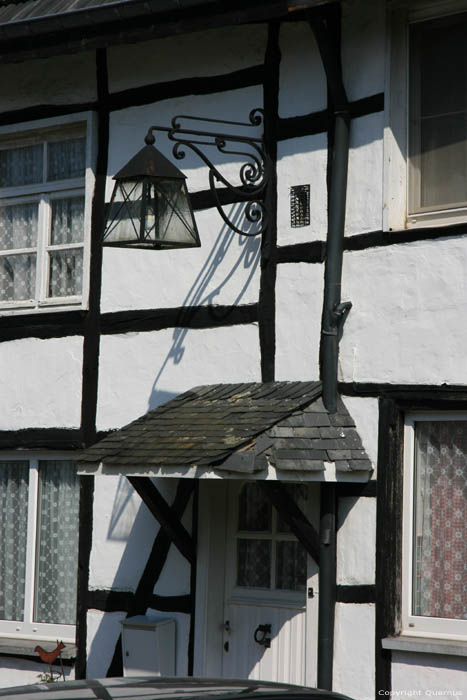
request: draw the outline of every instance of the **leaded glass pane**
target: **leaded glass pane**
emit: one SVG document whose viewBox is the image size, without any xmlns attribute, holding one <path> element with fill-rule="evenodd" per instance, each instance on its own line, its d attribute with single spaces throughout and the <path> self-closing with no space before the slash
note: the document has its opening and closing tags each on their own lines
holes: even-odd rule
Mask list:
<svg viewBox="0 0 467 700">
<path fill-rule="evenodd" d="M 84 177 L 85 173 L 85 137 L 82 138 L 70 139 L 63 141 L 48 143 L 48 181 L 55 181 L 59 180 Z"/>
<path fill-rule="evenodd" d="M 41 183 L 43 179 L 43 148 L 41 144 L 0 150 L 0 187 L 10 187 Z"/>
<path fill-rule="evenodd" d="M 413 587 L 412 614 L 423 616 L 462 619 L 467 619 L 467 520 L 465 516 L 467 509 L 467 421 L 421 421 L 416 424 L 415 470 Z"/>
<path fill-rule="evenodd" d="M 54 251 L 49 253 L 49 274 L 48 297 L 63 297 L 80 295 L 82 288 L 83 256 L 83 249 L 78 249 Z"/>
<path fill-rule="evenodd" d="M 307 577 L 306 574 L 306 552 L 301 544 L 295 541 L 278 541 L 276 544 L 276 588 L 301 591 L 305 589 Z"/>
<path fill-rule="evenodd" d="M 19 204 L 0 207 L 0 250 L 8 250 L 34 247 L 37 243 L 38 225 L 38 202 Z"/>
<path fill-rule="evenodd" d="M 19 301 L 24 301 L 33 299 L 35 295 L 36 265 L 36 254 L 19 254 L 17 255 L 0 256 L 0 302 Z"/>
<path fill-rule="evenodd" d="M 52 200 L 51 205 L 52 210 L 51 233 L 51 238 L 50 243 L 53 245 L 76 243 L 82 242 L 84 235 L 84 197 L 74 197 L 76 198 L 56 199 Z"/>
<path fill-rule="evenodd" d="M 271 541 L 267 540 L 247 539 L 238 539 L 237 544 L 237 585 L 243 587 L 266 588 L 270 588 L 271 548 Z"/>
<path fill-rule="evenodd" d="M 270 532 L 272 523 L 272 508 L 271 503 L 264 494 L 260 487 L 254 482 L 243 485 L 239 499 L 239 506 L 238 529 L 242 531 Z"/>
<path fill-rule="evenodd" d="M 24 616 L 25 573 L 26 569 L 28 501 L 29 463 L 22 461 L 4 462 L 0 465 L 0 526 L 1 530 L 0 545 L 0 619 L 22 621 Z"/>
<path fill-rule="evenodd" d="M 79 478 L 76 474 L 76 467 L 71 461 L 40 461 L 39 466 L 40 487 L 39 496 L 38 541 L 36 559 L 35 601 L 34 618 L 35 622 L 70 624 L 76 624 L 76 589 L 78 542 L 79 488 Z"/>
</svg>

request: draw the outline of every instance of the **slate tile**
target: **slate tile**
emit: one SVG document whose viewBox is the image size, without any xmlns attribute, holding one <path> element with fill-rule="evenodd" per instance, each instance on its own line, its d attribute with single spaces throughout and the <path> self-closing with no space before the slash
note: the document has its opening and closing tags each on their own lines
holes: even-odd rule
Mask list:
<svg viewBox="0 0 467 700">
<path fill-rule="evenodd" d="M 350 462 L 346 460 L 339 460 L 335 462 L 336 467 L 336 471 L 343 472 L 347 472 L 352 471 L 350 464 Z"/>
<path fill-rule="evenodd" d="M 330 418 L 327 413 L 304 413 L 303 416 L 304 425 L 308 427 L 326 427 L 331 425 Z"/>
<path fill-rule="evenodd" d="M 324 450 L 311 449 L 307 450 L 294 450 L 280 449 L 275 451 L 278 459 L 294 460 L 294 459 L 298 461 L 303 460 L 327 460 L 327 452 Z"/>
<path fill-rule="evenodd" d="M 278 460 L 275 465 L 277 469 L 287 471 L 324 471 L 324 462 L 317 460 Z"/>
<path fill-rule="evenodd" d="M 352 456 L 351 450 L 328 450 L 327 453 L 330 461 L 345 460 L 351 460 Z"/>
<path fill-rule="evenodd" d="M 323 438 L 329 439 L 340 438 L 345 438 L 345 433 L 342 428 L 332 427 L 322 427 L 319 429 L 320 437 Z"/>
<path fill-rule="evenodd" d="M 332 426 L 355 427 L 355 423 L 353 419 L 350 415 L 342 415 L 337 413 L 335 414 L 329 414 L 329 419 Z"/>
<path fill-rule="evenodd" d="M 372 471 L 373 469 L 371 462 L 368 459 L 364 460 L 359 460 L 353 459 L 351 462 L 351 469 L 354 471 L 361 471 L 359 470 L 368 471 Z"/>
</svg>

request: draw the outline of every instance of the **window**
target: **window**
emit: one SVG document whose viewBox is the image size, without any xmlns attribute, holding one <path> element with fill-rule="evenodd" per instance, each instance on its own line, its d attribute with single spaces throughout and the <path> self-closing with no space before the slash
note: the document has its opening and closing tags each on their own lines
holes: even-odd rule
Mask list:
<svg viewBox="0 0 467 700">
<path fill-rule="evenodd" d="M 85 122 L 12 134 L 0 135 L 0 312 L 23 309 L 27 311 L 80 305 L 85 296 L 87 249 L 86 233 L 88 216 L 85 203 L 86 172 L 89 165 Z"/>
<path fill-rule="evenodd" d="M 434 0 L 413 0 L 409 3 L 394 3 L 390 11 L 391 40 L 390 45 L 388 90 L 385 96 L 387 122 L 384 134 L 384 192 L 383 225 L 385 230 L 400 230 L 411 227 L 459 223 L 467 220 L 467 59 L 464 49 L 467 26 L 467 2 L 463 0 L 445 0 L 441 3 Z"/>
<path fill-rule="evenodd" d="M 455 15 L 444 19 L 412 24 L 410 28 L 409 41 L 410 74 L 409 81 L 409 217 L 414 216 L 422 218 L 436 213 L 438 217 L 443 213 L 445 217 L 467 207 L 467 58 L 465 50 L 465 40 L 467 29 L 467 15 Z"/>
<path fill-rule="evenodd" d="M 238 497 L 238 514 L 236 540 L 236 586 L 240 588 L 254 588 L 275 591 L 305 591 L 307 579 L 307 556 L 305 550 L 292 534 L 287 524 L 283 522 L 260 487 L 254 482 L 243 484 Z M 304 511 L 308 494 L 307 486 L 289 485 L 288 490 Z"/>
<path fill-rule="evenodd" d="M 74 642 L 75 636 L 78 536 L 79 483 L 74 463 L 68 460 L 46 459 L 15 459 L 2 460 L 0 466 L 0 515 L 2 536 L 0 540 L 0 634 L 6 636 L 21 636 Z"/>
<path fill-rule="evenodd" d="M 405 441 L 403 565 L 403 632 L 424 636 L 467 637 L 467 521 L 465 517 L 467 502 L 467 415 L 454 414 L 440 415 L 411 415 L 406 422 Z"/>
</svg>

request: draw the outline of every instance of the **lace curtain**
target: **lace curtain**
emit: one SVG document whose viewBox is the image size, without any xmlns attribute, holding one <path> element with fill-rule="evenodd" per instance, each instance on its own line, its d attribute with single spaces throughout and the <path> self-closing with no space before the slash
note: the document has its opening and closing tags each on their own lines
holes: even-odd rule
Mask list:
<svg viewBox="0 0 467 700">
<path fill-rule="evenodd" d="M 76 610 L 76 588 L 78 541 L 79 481 L 74 464 L 68 461 L 40 461 L 39 466 L 40 487 L 39 492 L 38 542 L 36 565 L 36 582 L 34 618 L 35 622 L 70 624 L 75 624 Z"/>
<path fill-rule="evenodd" d="M 467 520 L 465 516 L 467 501 L 467 423 L 460 421 L 421 421 L 416 425 L 415 480 L 415 493 L 413 611 L 414 615 L 460 619 L 467 619 Z"/>
<path fill-rule="evenodd" d="M 0 618 L 6 620 L 23 620 L 24 606 L 27 535 L 28 498 L 29 463 L 22 461 L 2 462 L 0 473 L 0 521 L 1 525 L 0 550 Z"/>
</svg>

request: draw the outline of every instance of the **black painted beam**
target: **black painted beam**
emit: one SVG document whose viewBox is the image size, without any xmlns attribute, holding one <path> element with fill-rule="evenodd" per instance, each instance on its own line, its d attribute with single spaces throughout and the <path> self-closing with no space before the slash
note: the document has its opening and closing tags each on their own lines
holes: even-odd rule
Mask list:
<svg viewBox="0 0 467 700">
<path fill-rule="evenodd" d="M 376 603 L 376 585 L 336 585 L 336 602 L 353 604 L 361 604 Z"/>
<path fill-rule="evenodd" d="M 76 617 L 77 621 L 76 632 L 77 655 L 75 669 L 75 679 L 82 679 L 86 677 L 87 655 L 87 611 L 89 607 L 87 597 L 89 582 L 89 571 L 92 542 L 93 516 L 94 482 L 94 476 L 80 476 L 79 533 L 78 566 L 77 609 Z"/>
<path fill-rule="evenodd" d="M 0 431 L 0 449 L 4 450 L 21 448 L 34 449 L 73 450 L 82 449 L 85 445 L 81 429 L 49 428 L 28 428 L 19 430 L 6 430 Z"/>
<path fill-rule="evenodd" d="M 257 481 L 258 484 L 277 511 L 282 519 L 288 524 L 295 536 L 314 560 L 319 564 L 320 552 L 320 545 L 318 533 L 287 490 L 282 482 L 278 481 Z"/>
<path fill-rule="evenodd" d="M 105 612 L 116 612 L 120 611 L 129 612 L 134 604 L 135 596 L 134 592 L 113 590 L 92 590 L 87 592 L 87 605 L 88 609 L 93 609 Z M 148 607 L 159 611 L 168 612 L 172 612 L 191 613 L 192 598 L 191 594 L 174 596 L 162 596 L 153 594 L 149 600 Z"/>
<path fill-rule="evenodd" d="M 135 477 L 127 476 L 128 480 L 141 498 L 152 514 L 168 534 L 173 543 L 184 557 L 193 565 L 196 560 L 196 555 L 194 543 L 190 535 L 182 524 L 178 515 L 165 500 L 149 477 Z"/>
</svg>

